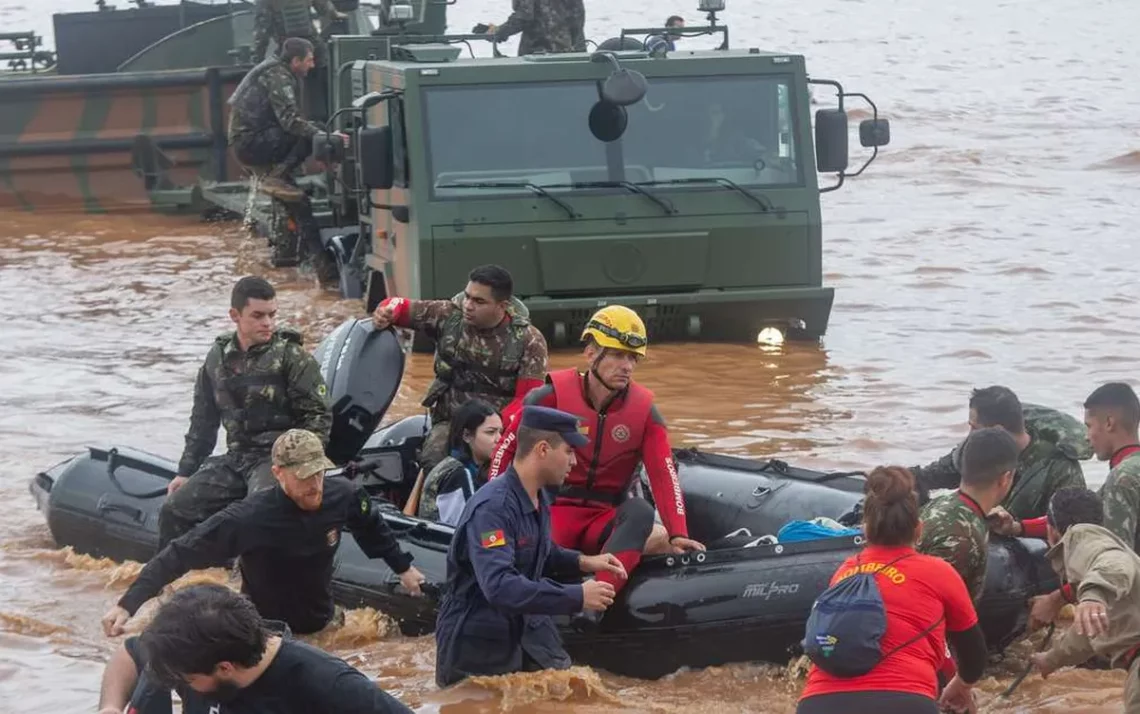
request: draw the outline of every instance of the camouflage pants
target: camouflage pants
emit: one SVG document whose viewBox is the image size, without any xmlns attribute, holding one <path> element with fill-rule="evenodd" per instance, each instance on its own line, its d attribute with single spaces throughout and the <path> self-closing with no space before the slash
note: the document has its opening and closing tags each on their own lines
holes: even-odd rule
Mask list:
<svg viewBox="0 0 1140 714">
<path fill-rule="evenodd" d="M 419 457 L 420 465 L 426 475 L 448 455 L 449 422 L 434 423 L 433 419 L 433 425 L 421 447 Z"/>
<path fill-rule="evenodd" d="M 234 143 L 234 152 L 239 161 L 247 167 L 265 169 L 280 166 L 286 176 L 303 163 L 312 152 L 312 140 L 288 134 L 278 126 L 274 128 L 248 137 L 238 138 Z"/>
<path fill-rule="evenodd" d="M 159 516 L 159 547 L 187 532 L 203 521 L 232 503 L 242 499 L 249 494 L 275 485 L 276 481 L 271 471 L 269 454 L 265 453 L 232 453 L 210 458 L 173 494 L 167 497 L 161 508 Z"/>
</svg>

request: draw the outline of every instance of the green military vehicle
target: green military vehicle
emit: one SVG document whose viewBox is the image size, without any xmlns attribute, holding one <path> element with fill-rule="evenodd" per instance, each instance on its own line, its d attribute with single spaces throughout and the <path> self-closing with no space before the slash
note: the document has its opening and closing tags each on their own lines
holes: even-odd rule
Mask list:
<svg viewBox="0 0 1140 714">
<path fill-rule="evenodd" d="M 285 206 L 250 189 L 225 143 L 229 94 L 252 65 L 252 4 L 246 0 L 182 1 L 173 7 L 138 2 L 135 8 L 55 14 L 56 53 L 44 53 L 35 37 L 11 36 L 10 71 L 0 75 L 0 209 L 101 213 L 152 210 L 245 218 L 269 240 L 274 265 L 290 265 L 316 251 L 318 274 L 370 310 L 387 295 L 444 299 L 458 292 L 472 266 L 493 261 L 509 269 L 534 322 L 555 346 L 574 341 L 588 315 L 605 303 L 625 303 L 645 316 L 652 340 L 754 341 L 760 333 L 815 340 L 826 331 L 834 291 L 822 283 L 821 195 L 862 172 L 889 140 L 889 125 L 864 95 L 846 93 L 837 82 L 808 78 L 803 56 L 728 46 L 728 28 L 716 20 L 725 0 L 698 0 L 709 24 L 672 33 L 723 37 L 718 50 L 645 51 L 645 42 L 664 28 L 630 28 L 586 52 L 518 57 L 475 57 L 472 43 L 489 41 L 485 32 L 446 36 L 448 0 L 387 0 L 377 5 L 350 0 L 332 0 L 348 18 L 327 30 L 330 60 L 309 113 L 350 136 L 347 146 L 334 135 L 318 135 L 315 150 L 333 166 L 300 179 L 310 197 L 300 205 Z M 846 98 L 865 99 L 874 113 L 859 126 L 860 144 L 873 150 L 861 168 L 849 175 Z M 813 83 L 836 90 L 837 106 L 811 114 Z M 836 173 L 839 180 L 821 189 L 817 173 Z"/>
<path fill-rule="evenodd" d="M 359 229 L 336 240 L 343 287 L 358 291 L 370 311 L 384 297 L 451 298 L 464 284 L 472 266 L 488 262 L 504 265 L 514 276 L 516 291 L 529 308 L 530 318 L 555 346 L 574 341 L 591 313 L 605 304 L 620 303 L 636 309 L 646 320 L 652 340 L 754 341 L 767 327 L 781 337 L 817 339 L 827 328 L 834 290 L 822 284 L 821 194 L 839 187 L 848 174 L 848 125 L 843 100 L 857 95 L 871 104 L 873 118 L 861 122 L 860 143 L 874 150 L 889 142 L 889 125 L 865 96 L 846 93 L 838 83 L 808 77 L 803 56 L 729 47 L 727 26 L 716 24 L 724 0 L 702 0 L 701 9 L 709 13 L 709 25 L 684 29 L 684 35 L 723 34 L 721 49 L 648 54 L 639 40 L 665 29 L 627 29 L 595 51 L 522 57 L 465 57 L 461 43 L 469 39 L 398 35 L 370 39 L 388 41 L 387 58 L 355 62 L 344 70 L 355 106 L 344 100 L 336 124 L 352 136 L 328 200 L 340 226 L 354 216 Z M 838 91 L 838 108 L 817 110 L 813 136 L 810 85 L 826 85 Z M 821 189 L 816 172 L 838 174 L 838 182 Z M 413 9 L 392 4 L 392 12 L 414 17 Z M 319 149 L 323 153 L 340 151 L 335 141 Z"/>
</svg>

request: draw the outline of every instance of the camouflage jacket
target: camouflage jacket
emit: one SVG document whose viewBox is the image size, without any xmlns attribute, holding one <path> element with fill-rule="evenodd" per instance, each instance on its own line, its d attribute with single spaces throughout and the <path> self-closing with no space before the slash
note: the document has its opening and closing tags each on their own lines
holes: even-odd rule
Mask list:
<svg viewBox="0 0 1140 714">
<path fill-rule="evenodd" d="M 529 311 L 521 301 L 513 299 L 506 320 L 490 330 L 481 330 L 463 322 L 462 293 L 449 300 L 410 301 L 408 326 L 429 336 L 436 342 L 435 378 L 422 403 L 430 409 L 433 423 L 442 423 L 450 420 L 454 410 L 473 397 L 482 398 L 500 411 L 515 398 L 518 379 L 543 381 L 546 375 L 548 351 L 545 338 L 529 321 Z"/>
<path fill-rule="evenodd" d="M 1135 453 L 1126 457 L 1111 469 L 1100 491 L 1104 508 L 1104 521 L 1103 526 L 1127 544 L 1140 551 L 1140 534 L 1137 529 L 1140 524 L 1140 453 Z"/>
<path fill-rule="evenodd" d="M 315 9 L 320 17 L 323 27 L 327 27 L 336 18 L 336 10 L 330 0 L 258 0 L 254 9 L 254 33 L 253 56 L 256 61 L 261 61 L 267 51 L 269 40 L 273 39 L 279 47 L 287 37 L 303 37 L 315 43 L 324 43 L 314 27 L 310 14 L 310 6 Z"/>
<path fill-rule="evenodd" d="M 495 40 L 501 42 L 518 33 L 522 33 L 518 49 L 519 56 L 543 52 L 550 53 L 585 51 L 586 47 L 584 33 L 585 11 L 583 0 L 513 0 L 512 13 L 506 22 L 498 27 L 495 34 Z"/>
<path fill-rule="evenodd" d="M 276 58 L 271 58 L 262 62 L 250 71 L 235 90 L 229 101 L 232 108 L 228 132 L 228 137 L 231 144 L 278 126 L 289 135 L 310 138 L 321 130 L 317 125 L 304 119 L 298 103 L 299 89 L 299 80 L 284 62 Z"/>
<path fill-rule="evenodd" d="M 327 389 L 317 363 L 303 348 L 301 335 L 293 330 L 279 329 L 270 341 L 243 352 L 239 347 L 235 333 L 224 334 L 216 339 L 197 375 L 191 419 L 178 469 L 179 475 L 188 476 L 197 471 L 216 446 L 218 427 L 224 426 L 227 437 L 227 449 L 232 452 L 268 453 L 276 437 L 290 428 L 306 429 L 316 434 L 327 444 L 332 420 L 327 400 Z"/>
<path fill-rule="evenodd" d="M 983 516 L 979 514 L 977 505 L 970 497 L 957 491 L 932 500 L 923 507 L 920 516 L 923 523 L 922 536 L 915 549 L 924 554 L 942 559 L 954 567 L 965 583 L 972 599 L 977 602 L 981 596 L 984 588 L 988 549 L 988 526 Z"/>
<path fill-rule="evenodd" d="M 1049 499 L 1056 490 L 1067 487 L 1086 487 L 1081 466 L 1072 448 L 1067 445 L 1059 445 L 1033 437 L 1029 444 L 1019 455 L 1012 488 L 1001 506 L 1018 519 L 1030 519 L 1045 515 Z M 960 444 L 951 453 L 924 467 L 913 467 L 913 471 L 921 491 L 928 492 L 934 489 L 957 488 L 961 479 L 958 467 L 960 460 Z"/>
</svg>

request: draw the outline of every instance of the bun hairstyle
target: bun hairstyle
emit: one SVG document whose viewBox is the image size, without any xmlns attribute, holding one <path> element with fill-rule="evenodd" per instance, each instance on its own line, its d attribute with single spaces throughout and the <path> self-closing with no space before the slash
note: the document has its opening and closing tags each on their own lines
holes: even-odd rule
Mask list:
<svg viewBox="0 0 1140 714">
<path fill-rule="evenodd" d="M 871 544 L 885 546 L 913 545 L 919 523 L 919 510 L 914 476 L 908 469 L 897 466 L 882 466 L 875 468 L 865 479 L 864 525 L 867 538 Z"/>
</svg>

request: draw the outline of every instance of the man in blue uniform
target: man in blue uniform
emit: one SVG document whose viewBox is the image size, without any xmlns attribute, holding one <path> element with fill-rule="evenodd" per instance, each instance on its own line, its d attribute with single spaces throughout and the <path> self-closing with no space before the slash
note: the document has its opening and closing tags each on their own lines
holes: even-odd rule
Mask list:
<svg viewBox="0 0 1140 714">
<path fill-rule="evenodd" d="M 606 609 L 614 602 L 614 586 L 591 578 L 582 584 L 567 584 L 551 579 L 549 575 L 607 572 L 626 577 L 622 564 L 612 553 L 589 556 L 559 546 L 551 540 L 548 487 L 560 487 L 575 462 L 573 447 L 582 447 L 588 439 L 578 431 L 577 417 L 552 408 L 529 406 L 522 411 L 514 462 L 507 471 L 474 493 L 458 522 L 448 554 L 446 590 L 436 626 L 436 682 L 443 688 L 470 676 L 565 668 L 571 666 L 551 615 Z"/>
</svg>

